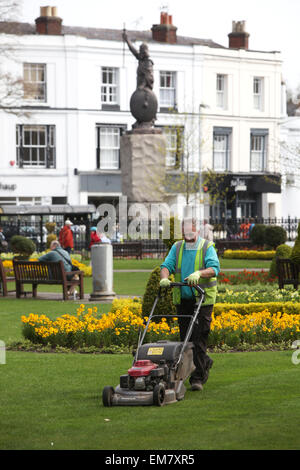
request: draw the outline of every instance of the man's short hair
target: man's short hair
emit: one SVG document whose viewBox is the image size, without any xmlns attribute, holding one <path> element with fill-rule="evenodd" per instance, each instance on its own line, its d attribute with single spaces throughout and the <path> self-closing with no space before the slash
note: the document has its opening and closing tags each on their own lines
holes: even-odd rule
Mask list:
<svg viewBox="0 0 300 470">
<path fill-rule="evenodd" d="M 193 217 L 187 217 L 182 220 L 182 228 L 183 228 L 188 225 L 191 225 L 198 230 L 199 226 L 197 219 L 196 219 Z"/>
</svg>

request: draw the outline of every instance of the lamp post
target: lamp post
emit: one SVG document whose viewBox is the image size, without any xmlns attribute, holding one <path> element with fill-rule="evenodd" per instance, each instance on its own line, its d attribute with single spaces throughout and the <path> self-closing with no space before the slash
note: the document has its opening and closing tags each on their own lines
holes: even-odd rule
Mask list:
<svg viewBox="0 0 300 470">
<path fill-rule="evenodd" d="M 203 103 L 201 103 L 200 102 L 198 111 L 199 125 L 198 133 L 199 135 L 199 187 L 199 218 L 201 222 L 202 223 L 203 223 L 204 215 L 204 203 L 202 185 L 203 185 L 202 174 L 202 126 L 201 122 L 202 110 L 205 109 L 209 108 L 209 106 Z"/>
</svg>

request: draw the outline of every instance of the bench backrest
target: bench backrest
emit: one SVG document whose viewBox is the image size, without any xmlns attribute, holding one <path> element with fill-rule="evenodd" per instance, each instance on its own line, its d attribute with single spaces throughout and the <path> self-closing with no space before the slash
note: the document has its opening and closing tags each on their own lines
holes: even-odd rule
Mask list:
<svg viewBox="0 0 300 470">
<path fill-rule="evenodd" d="M 35 280 L 44 281 L 50 280 L 55 281 L 62 281 L 65 277 L 64 266 L 62 261 L 54 262 L 45 262 L 25 261 L 21 261 L 13 260 L 13 264 L 15 275 L 16 280 L 33 281 Z"/>
<path fill-rule="evenodd" d="M 277 256 L 276 260 L 277 268 L 277 273 L 280 280 L 298 280 L 299 273 L 299 269 L 297 265 L 287 258 L 278 258 Z"/>
</svg>

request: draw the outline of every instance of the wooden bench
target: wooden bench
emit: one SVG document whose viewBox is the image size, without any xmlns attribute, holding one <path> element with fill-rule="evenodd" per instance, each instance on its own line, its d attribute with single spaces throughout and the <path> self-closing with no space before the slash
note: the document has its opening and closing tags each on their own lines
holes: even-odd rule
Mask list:
<svg viewBox="0 0 300 470">
<path fill-rule="evenodd" d="M 276 263 L 278 278 L 279 288 L 282 289 L 284 288 L 284 285 L 291 284 L 293 285 L 295 289 L 298 289 L 299 281 L 299 266 L 289 259 L 276 257 Z"/>
<path fill-rule="evenodd" d="M 6 285 L 10 282 L 14 282 L 15 281 L 15 277 L 13 276 L 9 276 L 6 274 L 10 271 L 9 269 L 4 267 L 3 264 L 2 260 L 0 260 L 0 283 L 1 287 L 0 288 L 2 292 L 3 297 L 7 296 L 9 292 L 15 292 L 15 289 L 11 290 L 8 290 L 8 285 Z"/>
<path fill-rule="evenodd" d="M 113 254 L 114 258 L 121 258 L 134 257 L 137 259 L 142 259 L 142 243 L 140 242 L 133 242 L 115 243 L 116 242 L 112 243 L 113 249 Z"/>
<path fill-rule="evenodd" d="M 83 276 L 83 271 L 79 271 L 65 272 L 63 261 L 52 262 L 20 261 L 13 260 L 13 264 L 16 284 L 16 297 L 20 298 L 23 293 L 23 284 L 32 284 L 32 293 L 33 297 L 37 297 L 37 287 L 39 284 L 62 285 L 63 289 L 63 299 L 68 301 L 69 297 L 68 292 L 72 286 L 79 286 L 80 295 L 80 299 L 84 299 Z M 78 277 L 70 279 L 72 275 L 76 275 Z"/>
</svg>

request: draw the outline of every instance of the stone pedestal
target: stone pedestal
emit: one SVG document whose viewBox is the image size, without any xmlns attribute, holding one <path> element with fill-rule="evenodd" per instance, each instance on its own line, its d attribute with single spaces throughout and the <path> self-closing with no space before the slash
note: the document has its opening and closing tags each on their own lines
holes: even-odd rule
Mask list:
<svg viewBox="0 0 300 470">
<path fill-rule="evenodd" d="M 91 247 L 91 261 L 92 265 L 93 285 L 93 292 L 90 296 L 90 300 L 109 301 L 113 300 L 116 294 L 113 291 L 113 248 L 111 244 L 96 244 Z"/>
<path fill-rule="evenodd" d="M 122 172 L 122 191 L 123 195 L 127 196 L 129 203 L 154 203 L 163 202 L 165 194 L 164 187 L 165 178 L 166 144 L 166 137 L 160 133 L 141 133 L 132 131 L 127 133 L 121 137 L 120 152 L 120 156 Z"/>
</svg>

